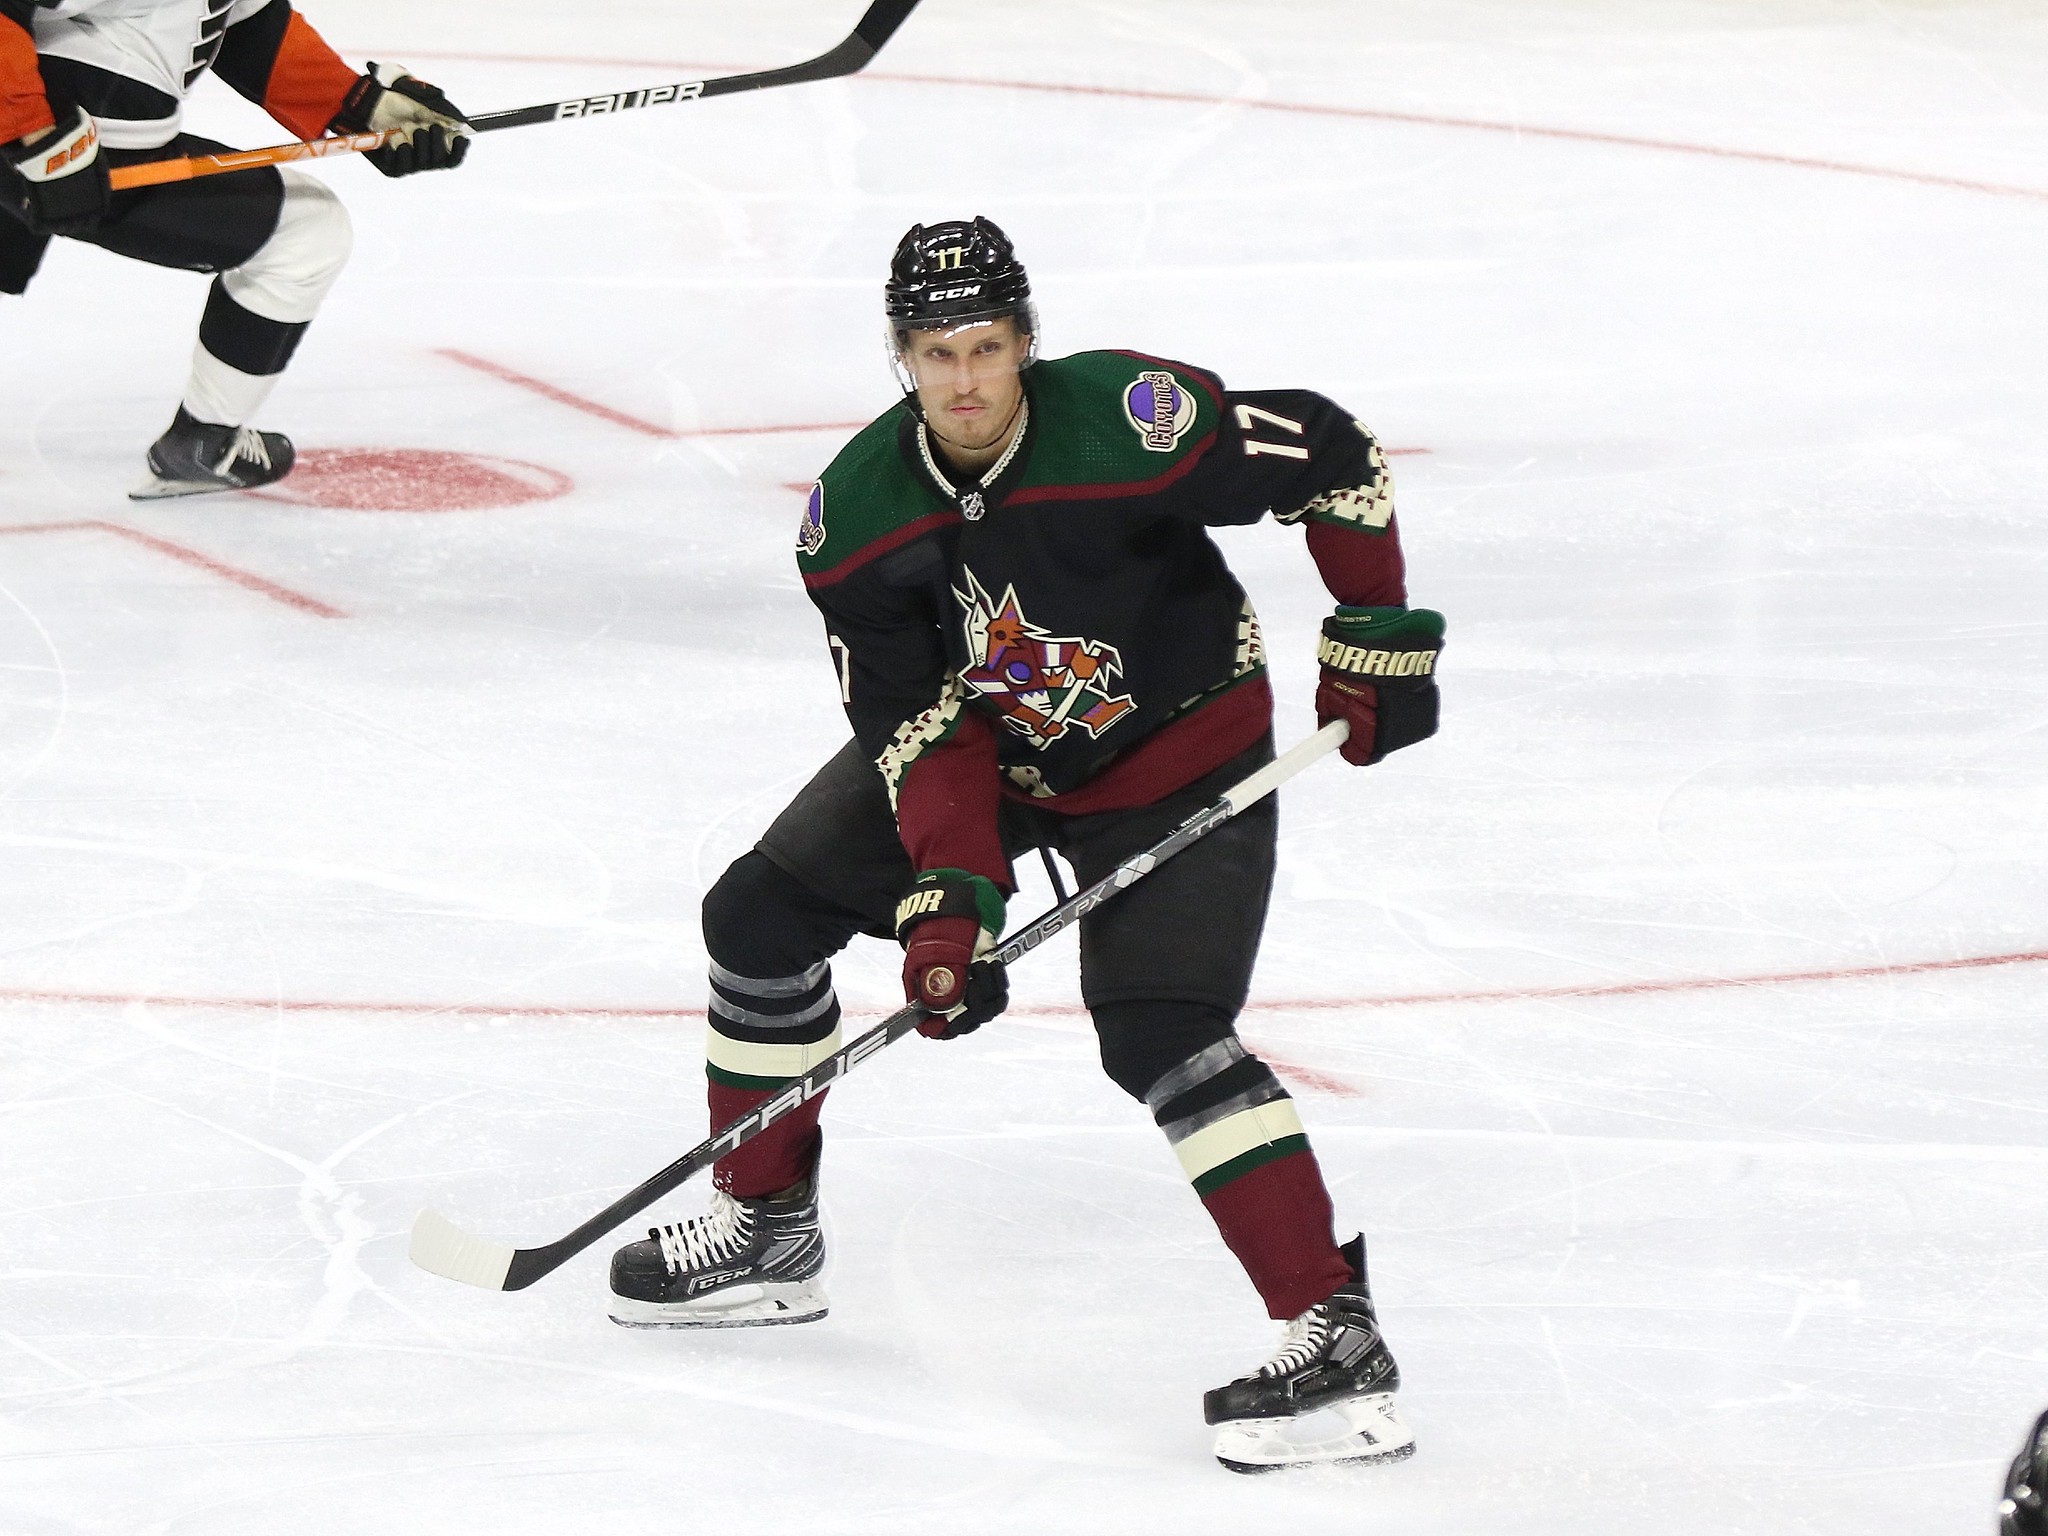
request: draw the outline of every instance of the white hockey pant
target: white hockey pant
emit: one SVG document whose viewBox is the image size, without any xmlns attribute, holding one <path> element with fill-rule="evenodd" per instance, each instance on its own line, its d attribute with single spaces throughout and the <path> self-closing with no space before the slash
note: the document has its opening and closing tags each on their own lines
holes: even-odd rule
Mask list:
<svg viewBox="0 0 2048 1536">
<path fill-rule="evenodd" d="M 241 426 L 260 408 L 350 255 L 353 229 L 346 208 L 323 182 L 287 167 L 279 170 L 285 190 L 276 229 L 262 246 L 239 267 L 220 273 L 209 296 L 183 404 L 192 417 L 214 424 Z"/>
</svg>

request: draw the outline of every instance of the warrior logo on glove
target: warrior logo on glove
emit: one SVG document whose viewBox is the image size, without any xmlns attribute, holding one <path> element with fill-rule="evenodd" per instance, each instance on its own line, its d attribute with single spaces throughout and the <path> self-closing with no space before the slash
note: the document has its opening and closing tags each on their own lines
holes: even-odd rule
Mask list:
<svg viewBox="0 0 2048 1536">
<path fill-rule="evenodd" d="M 1434 673 L 1437 650 L 1391 650 L 1366 647 L 1331 638 L 1326 632 L 1319 645 L 1318 658 L 1320 665 L 1361 677 L 1399 677 L 1428 676 Z"/>
<path fill-rule="evenodd" d="M 1346 719 L 1352 731 L 1341 751 L 1346 760 L 1362 766 L 1377 763 L 1391 752 L 1428 738 L 1436 733 L 1439 707 L 1435 670 L 1444 635 L 1443 615 L 1427 609 L 1341 606 L 1324 624 L 1317 655 L 1322 671 L 1315 704 L 1320 722 Z"/>
<path fill-rule="evenodd" d="M 904 984 L 907 1000 L 925 1005 L 935 1016 L 918 1027 L 928 1037 L 946 1039 L 969 1033 L 1002 1012 L 1009 996 L 1004 966 L 988 957 L 1004 924 L 1005 896 L 989 879 L 956 869 L 924 871 L 896 908 L 896 933 L 905 950 Z"/>
</svg>

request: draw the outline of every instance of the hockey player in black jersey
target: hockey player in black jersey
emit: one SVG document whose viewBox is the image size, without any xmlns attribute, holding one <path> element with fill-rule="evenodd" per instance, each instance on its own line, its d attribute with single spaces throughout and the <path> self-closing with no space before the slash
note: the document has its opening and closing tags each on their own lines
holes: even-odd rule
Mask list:
<svg viewBox="0 0 2048 1536">
<path fill-rule="evenodd" d="M 1016 853 L 1050 846 L 1090 884 L 1272 757 L 1271 702 L 1258 619 L 1206 529 L 1265 518 L 1299 526 L 1338 607 L 1324 627 L 1319 715 L 1351 723 L 1345 757 L 1366 764 L 1434 733 L 1440 616 L 1408 608 L 1389 475 L 1373 436 L 1327 399 L 1306 391 L 1235 392 L 1204 370 L 1132 352 L 1097 352 L 1040 362 L 1027 278 L 1002 231 L 981 219 L 911 229 L 896 254 L 887 288 L 890 341 L 906 396 L 842 450 L 813 489 L 798 535 L 798 563 L 823 625 L 854 736 L 708 893 L 702 915 L 712 977 L 706 1061 L 711 1122 L 724 1125 L 777 1093 L 841 1044 L 829 960 L 858 932 L 902 941 L 906 994 L 934 1010 L 923 1031 L 941 1039 L 969 1032 L 1003 1010 L 1007 986 L 985 955 L 1002 929 Z M 1206 1397 L 1219 1460 L 1242 1472 L 1305 1461 L 1396 1459 L 1414 1443 L 1393 1407 L 1400 1376 L 1379 1332 L 1360 1238 L 1339 1244 L 1322 1175 L 1290 1096 L 1236 1035 L 1274 875 L 1277 811 L 1266 799 L 1082 920 L 1082 984 L 1108 1075 L 1147 1107 L 1286 1339 L 1272 1361 Z M 705 1327 L 804 1322 L 825 1315 L 818 1210 L 821 1094 L 718 1164 L 709 1214 L 656 1229 L 613 1259 L 613 1317 L 627 1325 Z M 1317 1440 L 1299 1422 L 1322 1408 L 1335 1428 Z"/>
<path fill-rule="evenodd" d="M 208 69 L 296 134 L 311 139 L 329 132 L 406 129 L 406 137 L 368 156 L 386 176 L 460 165 L 470 140 L 466 120 L 438 89 L 392 67 L 359 73 L 340 59 L 286 0 L 0 0 L 0 293 L 24 293 L 52 236 L 68 236 L 155 265 L 214 273 L 188 384 L 171 426 L 148 451 L 149 478 L 132 495 L 143 500 L 249 487 L 280 479 L 293 467 L 293 447 L 285 435 L 247 427 L 290 358 L 350 252 L 348 214 L 322 181 L 286 167 L 253 171 L 112 193 L 108 171 L 139 162 L 224 151 L 228 147 L 181 131 L 182 100 Z"/>
</svg>

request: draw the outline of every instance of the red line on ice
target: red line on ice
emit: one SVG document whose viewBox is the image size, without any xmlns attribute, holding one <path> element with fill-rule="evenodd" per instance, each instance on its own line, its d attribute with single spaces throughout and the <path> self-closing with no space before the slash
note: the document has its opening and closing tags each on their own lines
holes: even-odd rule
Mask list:
<svg viewBox="0 0 2048 1536">
<path fill-rule="evenodd" d="M 1723 977 L 1703 977 L 1530 988 L 1510 988 L 1325 1000 L 1315 999 L 1251 1004 L 1250 1008 L 1274 1011 L 1339 1010 L 1436 1004 L 1477 1003 L 1646 995 L 1891 977 L 2048 962 L 2048 949 L 1947 959 Z"/>
<path fill-rule="evenodd" d="M 1307 1068 L 1275 1057 L 1268 1048 L 1255 1042 L 1251 1042 L 1252 1049 L 1275 1073 L 1302 1086 L 1337 1097 L 1357 1098 L 1366 1096 L 1366 1090 L 1349 1081 L 1318 1070 Z"/>
<path fill-rule="evenodd" d="M 1661 994 L 1907 976 L 2048 962 L 2048 949 L 1955 958 L 1759 974 L 1353 997 L 1254 1001 L 1246 1006 L 1249 1013 L 1280 1013 Z M 185 1008 L 294 1013 L 368 1013 L 526 1018 L 591 1017 L 686 1019 L 704 1018 L 704 1008 L 658 1006 L 485 1003 L 236 997 L 0 987 L 0 1001 L 119 1005 L 138 1002 Z M 1085 1010 L 1069 1005 L 1023 1005 L 1009 1011 L 1024 1017 L 1077 1017 Z"/>
<path fill-rule="evenodd" d="M 0 1001 L 38 1003 L 100 1005 L 152 1004 L 165 1007 L 240 1012 L 389 1014 L 393 1015 L 534 1018 L 605 1017 L 670 1019 L 704 1017 L 704 1008 L 407 1002 L 399 1001 L 271 998 L 10 988 L 0 988 Z"/>
<path fill-rule="evenodd" d="M 868 424 L 862 421 L 688 429 L 680 430 L 666 427 L 580 395 L 556 385 L 460 349 L 442 348 L 435 350 L 439 356 L 574 409 L 645 435 L 663 440 L 855 430 Z"/>
<path fill-rule="evenodd" d="M 565 406 L 617 424 L 644 435 L 667 440 L 844 431 L 855 431 L 870 424 L 865 421 L 828 422 L 677 430 L 667 428 L 460 349 L 439 348 L 435 354 L 518 387 L 524 388 Z M 1388 456 L 1427 454 L 1431 450 L 1420 447 L 1383 449 Z M 792 488 L 807 491 L 812 482 L 788 483 Z"/>
<path fill-rule="evenodd" d="M 190 547 L 135 528 L 103 520 L 91 519 L 34 524 L 0 525 L 0 534 L 97 530 L 125 539 L 300 611 L 327 618 L 346 618 L 344 611 Z"/>
<path fill-rule="evenodd" d="M 1686 154 L 1899 181 L 2048 203 L 2048 189 L 1994 183 L 1954 176 L 1821 158 L 1594 130 L 1535 125 L 1506 121 L 1329 104 L 1284 102 L 1142 88 L 874 71 L 866 71 L 848 78 L 866 81 L 1012 90 L 1208 106 L 1231 105 L 1253 110 L 1458 129 Z M 565 64 L 707 73 L 732 71 L 745 66 L 625 58 L 432 51 L 414 48 L 400 51 L 414 57 L 497 63 Z"/>
<path fill-rule="evenodd" d="M 579 395 L 505 366 L 458 349 L 436 348 L 439 356 L 537 394 L 571 408 L 655 438 L 672 439 L 678 436 L 675 431 Z"/>
<path fill-rule="evenodd" d="M 673 434 L 680 438 L 764 435 L 837 431 L 856 431 L 870 424 L 866 421 L 847 421 L 843 422 L 811 423 L 746 427 L 706 428 L 685 430 Z"/>
</svg>

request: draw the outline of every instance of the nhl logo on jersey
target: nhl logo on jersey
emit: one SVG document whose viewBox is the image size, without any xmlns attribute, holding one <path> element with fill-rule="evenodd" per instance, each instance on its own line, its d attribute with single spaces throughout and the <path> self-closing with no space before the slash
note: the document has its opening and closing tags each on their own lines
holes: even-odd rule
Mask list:
<svg viewBox="0 0 2048 1536">
<path fill-rule="evenodd" d="M 1197 409 L 1192 398 L 1178 386 L 1171 374 L 1162 370 L 1149 370 L 1141 373 L 1124 392 L 1123 403 L 1128 421 L 1139 434 L 1146 451 L 1170 452 L 1193 425 Z"/>
<path fill-rule="evenodd" d="M 963 609 L 970 664 L 958 674 L 969 689 L 995 706 L 1008 726 L 1040 751 L 1077 727 L 1096 739 L 1137 707 L 1131 696 L 1113 694 L 1111 685 L 1122 675 L 1121 657 L 1116 647 L 1079 637 L 1056 637 L 1025 619 L 1013 585 L 997 602 L 970 569 L 963 568 L 968 590 L 954 592 Z"/>
<path fill-rule="evenodd" d="M 826 537 L 823 514 L 824 495 L 822 481 L 814 484 L 809 494 L 805 513 L 797 537 L 797 549 L 806 556 L 815 556 L 825 543 Z"/>
</svg>

